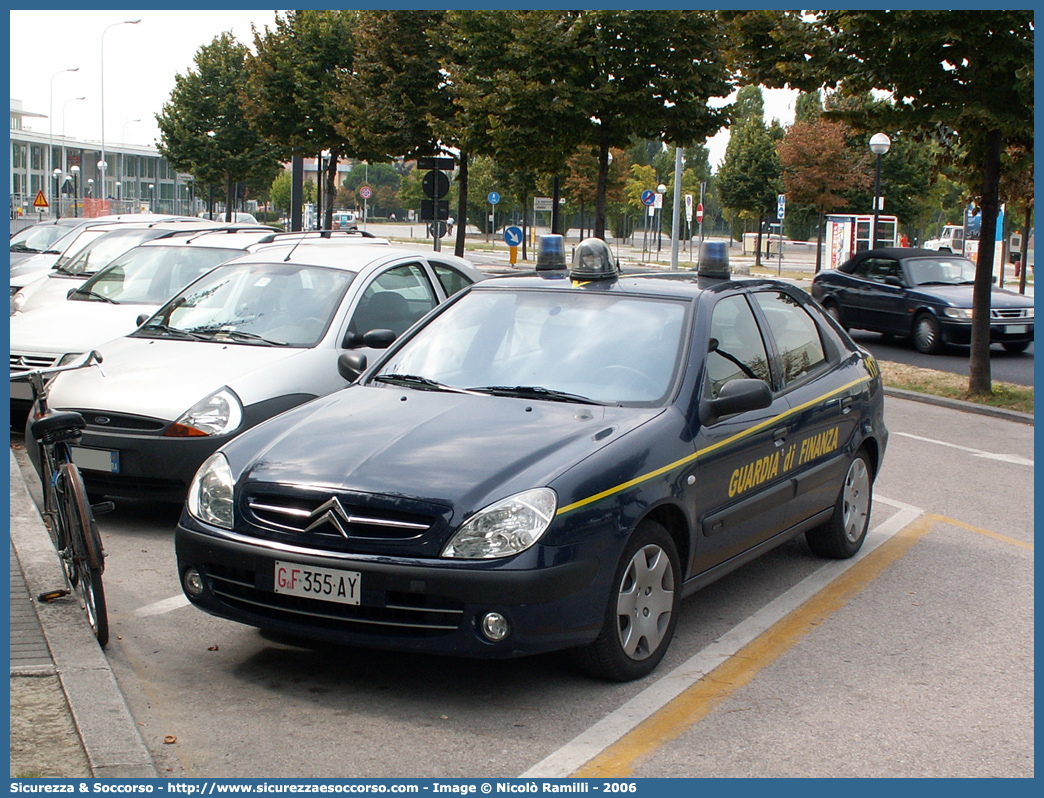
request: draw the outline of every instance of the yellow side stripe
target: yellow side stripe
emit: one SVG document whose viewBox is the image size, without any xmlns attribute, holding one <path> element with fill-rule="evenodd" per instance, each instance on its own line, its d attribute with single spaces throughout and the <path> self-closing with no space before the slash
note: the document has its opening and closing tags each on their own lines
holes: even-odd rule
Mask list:
<svg viewBox="0 0 1044 798">
<path fill-rule="evenodd" d="M 855 386 L 873 380 L 873 376 L 866 376 L 851 382 L 841 387 L 757 424 L 745 430 L 695 452 L 665 466 L 563 507 L 557 511 L 556 517 L 596 502 L 661 475 L 677 469 L 723 447 L 728 446 L 765 428 L 776 424 L 783 420 L 848 390 Z"/>
</svg>

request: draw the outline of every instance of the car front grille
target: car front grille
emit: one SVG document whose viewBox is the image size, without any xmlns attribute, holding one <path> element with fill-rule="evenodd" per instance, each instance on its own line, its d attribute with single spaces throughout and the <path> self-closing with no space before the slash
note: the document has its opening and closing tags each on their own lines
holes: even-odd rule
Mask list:
<svg viewBox="0 0 1044 798">
<path fill-rule="evenodd" d="M 77 411 L 83 416 L 88 425 L 88 429 L 98 433 L 115 432 L 135 432 L 160 433 L 167 427 L 169 422 L 157 419 L 120 413 L 111 413 L 103 411 L 78 409 Z"/>
<path fill-rule="evenodd" d="M 55 365 L 58 359 L 55 355 L 51 354 L 17 353 L 12 352 L 10 355 L 10 370 L 16 373 L 22 371 L 27 371 L 37 369 L 49 368 Z"/>
<path fill-rule="evenodd" d="M 280 486 L 276 489 L 247 489 L 242 501 L 246 529 L 236 529 L 253 537 L 324 551 L 410 554 L 418 556 L 437 556 L 437 538 L 448 522 L 449 509 L 425 502 L 375 494 L 325 491 Z"/>
<path fill-rule="evenodd" d="M 1001 308 L 991 310 L 991 318 L 999 320 L 1010 320 L 1033 319 L 1033 308 Z"/>
<path fill-rule="evenodd" d="M 273 621 L 298 625 L 304 624 L 313 629 L 341 633 L 355 633 L 391 637 L 436 637 L 451 634 L 460 627 L 463 617 L 463 605 L 459 600 L 426 594 L 368 590 L 364 583 L 361 605 L 348 605 L 276 593 L 256 588 L 255 572 L 244 569 L 210 565 L 205 569 L 209 587 L 216 597 L 229 607 L 252 616 Z"/>
</svg>

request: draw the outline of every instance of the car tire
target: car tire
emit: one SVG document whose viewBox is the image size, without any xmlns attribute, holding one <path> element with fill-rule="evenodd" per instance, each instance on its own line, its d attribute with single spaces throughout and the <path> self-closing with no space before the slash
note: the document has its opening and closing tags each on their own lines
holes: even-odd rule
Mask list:
<svg viewBox="0 0 1044 798">
<path fill-rule="evenodd" d="M 837 323 L 843 329 L 847 331 L 849 328 L 842 320 L 840 309 L 837 304 L 832 301 L 824 304 L 824 308 L 826 311 Z"/>
<path fill-rule="evenodd" d="M 1014 353 L 1020 353 L 1026 350 L 1030 342 L 1026 341 L 1022 341 L 1020 342 L 1003 342 L 1002 345 L 1007 352 Z"/>
<path fill-rule="evenodd" d="M 836 501 L 833 514 L 826 523 L 806 532 L 806 540 L 811 550 L 819 556 L 834 559 L 846 559 L 855 555 L 863 545 L 868 527 L 872 503 L 872 474 L 867 454 L 861 449 L 856 454 L 850 464 Z"/>
<path fill-rule="evenodd" d="M 672 640 L 677 620 L 681 594 L 681 575 L 680 562 L 675 543 L 665 528 L 654 521 L 646 520 L 641 523 L 629 540 L 616 570 L 601 632 L 593 642 L 573 652 L 575 661 L 582 669 L 599 678 L 622 682 L 638 679 L 652 672 L 662 659 Z"/>
<path fill-rule="evenodd" d="M 937 354 L 941 349 L 943 345 L 940 324 L 931 313 L 923 312 L 915 319 L 912 334 L 912 339 L 915 347 L 921 354 Z"/>
</svg>

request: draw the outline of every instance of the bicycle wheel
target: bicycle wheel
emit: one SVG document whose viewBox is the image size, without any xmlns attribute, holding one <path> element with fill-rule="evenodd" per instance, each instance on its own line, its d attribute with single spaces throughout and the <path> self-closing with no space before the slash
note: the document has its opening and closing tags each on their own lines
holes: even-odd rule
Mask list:
<svg viewBox="0 0 1044 798">
<path fill-rule="evenodd" d="M 63 514 L 71 550 L 71 562 L 76 575 L 74 586 L 83 603 L 89 624 L 102 648 L 107 644 L 109 635 L 108 622 L 102 575 L 104 568 L 104 554 L 102 544 L 79 471 L 73 463 L 63 463 L 60 468 L 59 477 Z"/>
</svg>

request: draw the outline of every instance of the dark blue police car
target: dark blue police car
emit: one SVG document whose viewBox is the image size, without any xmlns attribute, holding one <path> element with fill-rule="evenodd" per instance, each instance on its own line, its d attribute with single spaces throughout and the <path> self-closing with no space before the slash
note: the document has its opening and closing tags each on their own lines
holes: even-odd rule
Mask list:
<svg viewBox="0 0 1044 798">
<path fill-rule="evenodd" d="M 427 316 L 366 369 L 364 355 L 343 354 L 338 368 L 355 384 L 267 421 L 225 445 L 203 465 L 193 481 L 175 540 L 183 590 L 195 605 L 215 615 L 271 630 L 363 646 L 484 657 L 506 657 L 570 648 L 590 672 L 618 681 L 641 677 L 656 667 L 672 640 L 681 598 L 801 533 L 815 553 L 850 558 L 863 544 L 871 509 L 872 486 L 887 444 L 878 364 L 802 291 L 782 282 L 684 274 L 621 276 L 605 243 L 591 239 L 578 246 L 572 269 L 493 279 L 476 284 Z"/>
</svg>

